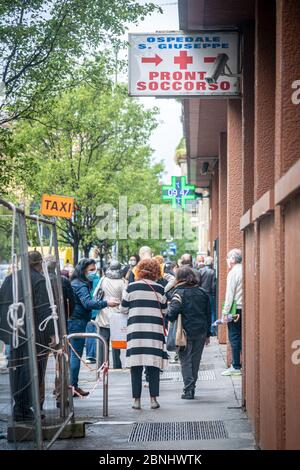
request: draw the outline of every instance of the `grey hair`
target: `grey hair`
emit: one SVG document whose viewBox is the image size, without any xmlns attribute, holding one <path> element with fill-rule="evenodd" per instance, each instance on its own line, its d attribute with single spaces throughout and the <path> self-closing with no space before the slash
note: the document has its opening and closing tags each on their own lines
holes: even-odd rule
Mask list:
<svg viewBox="0 0 300 470">
<path fill-rule="evenodd" d="M 236 263 L 242 263 L 242 253 L 240 249 L 234 248 L 228 252 L 227 258 L 232 258 L 234 259 Z"/>
<path fill-rule="evenodd" d="M 146 246 L 142 246 L 139 251 L 139 255 L 141 259 L 150 258 L 148 259 L 152 258 L 152 251 L 150 247 Z"/>
<path fill-rule="evenodd" d="M 208 256 L 206 257 L 204 262 L 205 266 L 211 266 L 213 265 L 213 261 L 214 261 L 212 257 L 210 256 Z"/>
</svg>

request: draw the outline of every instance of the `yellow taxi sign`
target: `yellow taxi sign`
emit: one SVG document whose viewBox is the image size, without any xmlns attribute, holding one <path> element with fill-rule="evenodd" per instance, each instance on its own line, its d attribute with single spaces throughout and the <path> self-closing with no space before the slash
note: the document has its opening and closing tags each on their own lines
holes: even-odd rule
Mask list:
<svg viewBox="0 0 300 470">
<path fill-rule="evenodd" d="M 74 198 L 72 197 L 53 195 L 43 194 L 42 199 L 41 209 L 40 214 L 54 217 L 58 217 L 71 218 L 73 213 L 74 205 Z"/>
</svg>

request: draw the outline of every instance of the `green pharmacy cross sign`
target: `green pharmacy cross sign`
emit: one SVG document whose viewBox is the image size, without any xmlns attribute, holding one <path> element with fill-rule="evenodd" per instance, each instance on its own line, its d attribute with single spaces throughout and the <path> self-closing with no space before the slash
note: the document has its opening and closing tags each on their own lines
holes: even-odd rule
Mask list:
<svg viewBox="0 0 300 470">
<path fill-rule="evenodd" d="M 179 205 L 182 209 L 185 209 L 187 200 L 192 200 L 196 199 L 195 189 L 195 185 L 187 185 L 185 176 L 178 177 L 172 176 L 171 180 L 172 184 L 170 186 L 162 185 L 162 201 L 171 201 L 172 206 L 175 210 Z"/>
</svg>

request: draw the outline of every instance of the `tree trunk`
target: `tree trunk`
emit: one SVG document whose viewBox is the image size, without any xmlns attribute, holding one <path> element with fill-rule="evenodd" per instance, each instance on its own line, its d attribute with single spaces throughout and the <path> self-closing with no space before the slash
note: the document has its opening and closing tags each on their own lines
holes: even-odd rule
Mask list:
<svg viewBox="0 0 300 470">
<path fill-rule="evenodd" d="M 89 243 L 88 245 L 84 245 L 83 247 L 84 255 L 85 258 L 89 258 L 89 255 L 91 247 Z"/>
<path fill-rule="evenodd" d="M 79 253 L 79 243 L 78 241 L 74 241 L 73 247 L 74 261 L 74 265 L 75 267 L 78 263 Z"/>
</svg>

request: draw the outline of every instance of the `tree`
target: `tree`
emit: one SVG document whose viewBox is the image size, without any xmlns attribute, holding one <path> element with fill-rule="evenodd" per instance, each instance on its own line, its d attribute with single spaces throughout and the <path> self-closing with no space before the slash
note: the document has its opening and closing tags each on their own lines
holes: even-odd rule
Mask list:
<svg viewBox="0 0 300 470">
<path fill-rule="evenodd" d="M 127 90 L 122 85 L 114 89 L 108 80 L 100 85 L 81 84 L 76 88 L 62 93 L 50 111 L 33 122 L 23 122 L 16 126 L 14 143 L 17 147 L 22 142 L 24 154 L 35 162 L 35 172 L 26 175 L 18 183 L 25 185 L 27 193 L 39 202 L 42 193 L 54 193 L 75 196 L 76 207 L 73 219 L 58 221 L 61 241 L 74 247 L 74 256 L 77 261 L 79 247 L 88 255 L 91 247 L 102 241 L 97 238 L 96 227 L 99 220 L 97 216 L 97 207 L 105 202 L 117 205 L 119 196 L 123 194 L 134 193 L 139 187 L 141 195 L 149 202 L 153 196 L 157 195 L 158 175 L 161 170 L 160 166 L 151 166 L 150 161 L 151 150 L 148 144 L 150 134 L 156 125 L 156 109 L 145 111 L 138 103 L 127 95 Z M 99 68 L 99 75 L 106 75 Z M 147 183 L 150 188 L 144 193 Z"/>
<path fill-rule="evenodd" d="M 49 106 L 49 100 L 54 99 L 64 86 L 72 86 L 77 84 L 76 72 L 79 64 L 83 63 L 85 58 L 99 53 L 100 48 L 117 39 L 125 30 L 125 23 L 130 22 L 137 22 L 157 8 L 153 3 L 142 4 L 133 0 L 88 0 L 1 0 L 0 5 L 0 68 L 2 75 L 0 81 L 4 86 L 4 98 L 0 106 L 0 124 L 21 118 L 28 118 L 36 115 Z"/>
</svg>

